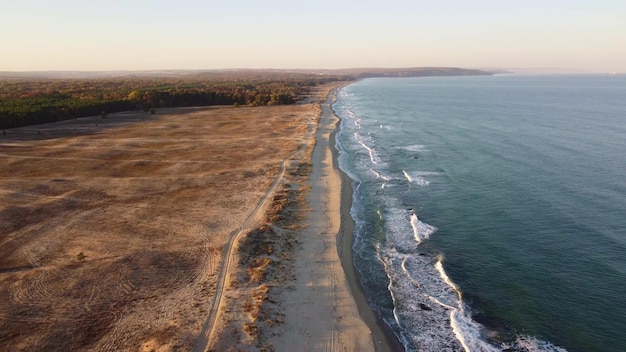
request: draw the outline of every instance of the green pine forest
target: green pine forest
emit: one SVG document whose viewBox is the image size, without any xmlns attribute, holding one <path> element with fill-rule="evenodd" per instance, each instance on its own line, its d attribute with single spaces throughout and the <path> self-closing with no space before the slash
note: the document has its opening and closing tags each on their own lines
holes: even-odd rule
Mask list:
<svg viewBox="0 0 626 352">
<path fill-rule="evenodd" d="M 5 129 L 97 115 L 134 110 L 152 111 L 159 108 L 225 105 L 246 106 L 258 106 L 292 104 L 300 100 L 316 85 L 333 81 L 349 79 L 349 77 L 336 75 L 328 76 L 309 74 L 258 74 L 249 74 L 243 73 L 226 75 L 200 75 L 158 78 L 137 77 L 73 79 L 8 79 L 0 80 L 0 129 Z"/>
</svg>

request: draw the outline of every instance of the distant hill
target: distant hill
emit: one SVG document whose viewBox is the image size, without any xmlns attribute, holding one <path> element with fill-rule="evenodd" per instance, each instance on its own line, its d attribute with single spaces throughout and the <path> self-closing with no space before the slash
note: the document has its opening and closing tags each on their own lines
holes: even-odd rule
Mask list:
<svg viewBox="0 0 626 352">
<path fill-rule="evenodd" d="M 266 78 L 277 75 L 302 74 L 349 76 L 354 78 L 379 77 L 415 77 L 438 76 L 463 76 L 490 75 L 503 72 L 446 67 L 414 67 L 412 68 L 360 68 L 338 69 L 226 69 L 204 70 L 156 70 L 134 71 L 40 71 L 20 72 L 0 71 L 0 79 L 83 79 L 106 78 L 187 78 L 191 77 L 216 78 L 237 78 L 248 79 L 252 77 Z"/>
<path fill-rule="evenodd" d="M 417 77 L 440 76 L 465 76 L 488 75 L 494 74 L 495 72 L 473 69 L 468 69 L 448 67 L 416 67 L 412 68 L 360 68 L 340 70 L 331 70 L 330 73 L 335 74 L 349 75 L 361 78 L 370 77 Z"/>
</svg>

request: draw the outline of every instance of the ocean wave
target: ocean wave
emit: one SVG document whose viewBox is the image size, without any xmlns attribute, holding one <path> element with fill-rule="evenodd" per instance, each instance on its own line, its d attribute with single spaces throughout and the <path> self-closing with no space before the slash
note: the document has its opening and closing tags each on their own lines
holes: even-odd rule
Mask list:
<svg viewBox="0 0 626 352">
<path fill-rule="evenodd" d="M 376 177 L 381 179 L 385 181 L 389 181 L 393 179 L 393 177 L 389 176 L 386 175 L 381 172 L 378 171 L 373 169 L 370 169 L 370 170 Z"/>
<path fill-rule="evenodd" d="M 430 237 L 437 229 L 433 226 L 420 221 L 414 211 L 398 209 L 383 214 L 388 234 L 386 244 L 379 258 L 383 265 L 389 279 L 388 289 L 394 305 L 394 319 L 400 330 L 400 338 L 408 350 L 445 351 L 498 351 L 496 347 L 490 345 L 482 339 L 484 328 L 472 319 L 465 308 L 459 289 L 448 277 L 442 266 L 442 257 L 436 257 L 419 251 L 419 245 Z M 411 242 L 408 233 L 414 234 Z"/>
<path fill-rule="evenodd" d="M 425 186 L 429 185 L 430 182 L 426 180 L 423 176 L 417 173 L 412 173 L 410 174 L 403 170 L 403 173 L 405 177 L 409 182 L 409 183 L 414 184 L 421 186 Z"/>
<path fill-rule="evenodd" d="M 401 253 L 388 246 L 381 256 L 389 279 L 389 284 L 388 288 L 394 304 L 394 317 L 399 329 L 399 338 L 408 350 L 439 351 L 459 351 L 465 349 L 451 325 L 451 318 L 455 311 L 456 301 L 455 293 L 441 281 L 433 265 L 433 257 L 429 255 L 412 253 Z M 414 266 L 420 267 L 418 274 L 413 271 Z M 426 290 L 435 286 L 435 290 Z"/>
<path fill-rule="evenodd" d="M 420 221 L 415 213 L 413 212 L 410 218 L 410 222 L 415 240 L 419 244 L 423 241 L 428 239 L 432 233 L 433 233 L 438 229 L 431 225 L 426 224 Z"/>
<path fill-rule="evenodd" d="M 446 175 L 444 173 L 431 171 L 414 171 L 410 172 L 403 170 L 403 174 L 402 176 L 390 174 L 389 170 L 385 169 L 386 164 L 381 161 L 379 156 L 375 165 L 375 168 L 367 166 L 369 171 L 375 178 L 369 180 L 374 181 L 378 180 L 382 181 L 381 186 L 382 189 L 404 185 L 406 185 L 406 180 L 412 185 L 417 185 L 423 187 L 430 185 L 431 181 L 426 177 L 433 177 Z"/>
<path fill-rule="evenodd" d="M 427 240 L 437 231 L 436 227 L 421 221 L 414 210 L 397 207 L 397 199 L 388 196 L 383 198 L 382 210 L 376 212 L 385 225 L 385 240 L 383 248 L 377 252 L 377 256 L 382 265 L 389 280 L 388 289 L 393 305 L 393 324 L 397 327 L 398 337 L 408 350 L 441 351 L 499 351 L 496 347 L 489 344 L 482 338 L 485 330 L 481 325 L 473 320 L 465 308 L 460 291 L 444 271 L 441 257 L 436 257 L 429 253 L 420 251 L 420 245 Z"/>
<path fill-rule="evenodd" d="M 398 337 L 408 351 L 469 351 L 492 352 L 505 350 L 513 352 L 568 352 L 564 349 L 533 337 L 520 336 L 512 343 L 490 344 L 486 337 L 489 333 L 484 326 L 473 320 L 463 300 L 461 291 L 448 276 L 443 267 L 443 257 L 423 253 L 409 252 L 401 252 L 387 245 L 377 258 L 382 262 L 389 281 L 388 288 L 393 304 L 394 324 L 398 326 Z"/>
<path fill-rule="evenodd" d="M 381 161 L 374 147 L 369 146 L 365 141 L 361 134 L 358 132 L 354 132 L 354 135 L 357 142 L 368 152 L 369 156 L 370 159 L 373 164 L 377 164 Z"/>
<path fill-rule="evenodd" d="M 371 172 L 379 179 L 383 180 L 382 185 L 381 183 L 381 188 L 384 189 L 389 181 L 392 180 L 392 177 L 385 175 L 382 173 L 373 169 L 370 169 Z"/>
</svg>

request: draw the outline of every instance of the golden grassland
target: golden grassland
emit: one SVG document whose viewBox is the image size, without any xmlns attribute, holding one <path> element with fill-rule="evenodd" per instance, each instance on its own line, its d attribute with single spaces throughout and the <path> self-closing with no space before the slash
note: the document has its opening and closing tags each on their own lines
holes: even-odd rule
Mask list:
<svg viewBox="0 0 626 352">
<path fill-rule="evenodd" d="M 158 110 L 156 115 L 137 112 L 114 114 L 105 119 L 95 117 L 8 130 L 0 138 L 0 297 L 0 345 L 9 350 L 188 350 L 194 345 L 209 310 L 224 249 L 229 237 L 250 214 L 276 177 L 284 160 L 293 155 L 293 162 L 288 165 L 285 182 L 273 196 L 267 224 L 254 231 L 281 231 L 280 221 L 293 221 L 283 226 L 287 232 L 295 219 L 292 213 L 302 189 L 297 186 L 306 175 L 313 134 L 319 112 L 315 103 L 283 106 L 228 108 L 197 108 Z M 295 238 L 277 247 L 269 241 L 251 243 L 249 239 L 242 241 L 240 262 L 243 271 L 232 284 L 247 285 L 250 291 L 242 307 L 251 317 L 249 324 L 240 327 L 254 340 L 255 320 L 263 314 L 260 302 L 267 300 L 262 289 L 269 279 L 278 280 L 275 267 L 268 258 L 289 254 L 289 244 L 296 246 Z M 320 86 L 313 101 L 324 95 L 329 88 Z M 281 321 L 278 312 L 264 320 Z"/>
</svg>

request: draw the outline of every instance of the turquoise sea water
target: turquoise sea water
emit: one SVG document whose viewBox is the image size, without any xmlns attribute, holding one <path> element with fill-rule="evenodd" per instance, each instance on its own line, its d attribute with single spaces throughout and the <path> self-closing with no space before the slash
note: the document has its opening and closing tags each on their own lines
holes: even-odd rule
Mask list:
<svg viewBox="0 0 626 352">
<path fill-rule="evenodd" d="M 626 140 L 626 75 L 542 76 L 505 75 L 486 77 L 365 79 L 341 89 L 333 108 L 342 121 L 337 137 L 340 167 L 355 181 L 352 215 L 357 223 L 354 246 L 355 262 L 370 301 L 409 350 L 443 351 L 469 350 L 474 351 L 509 350 L 626 351 Z"/>
</svg>

